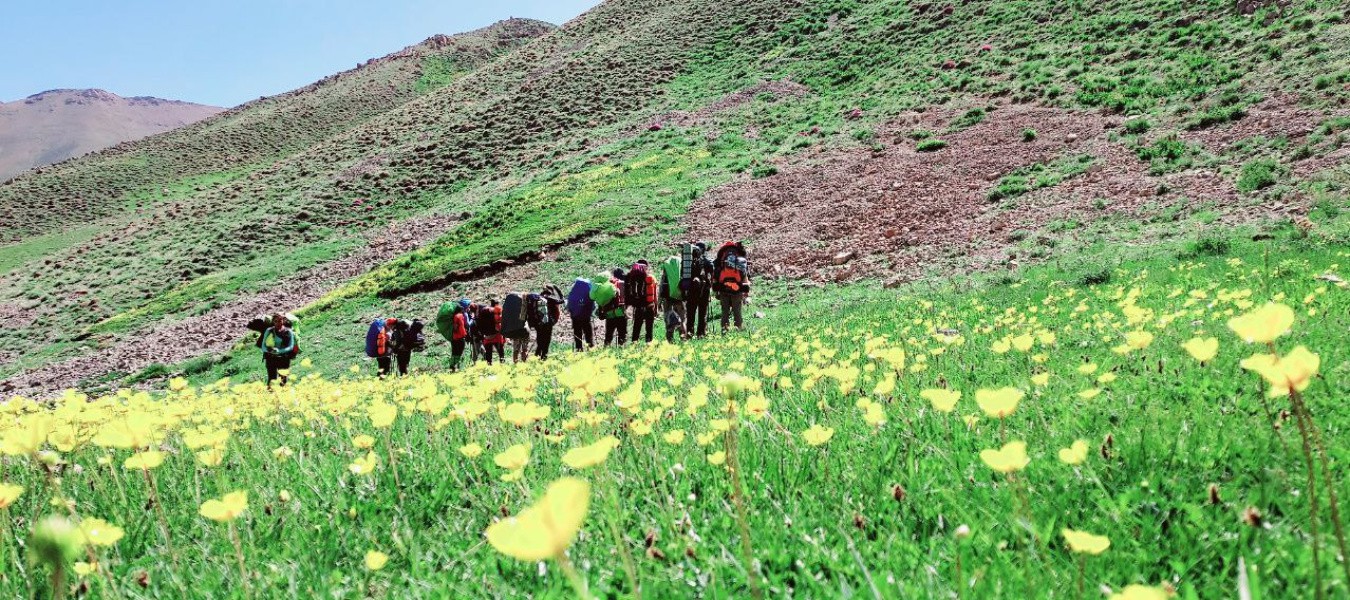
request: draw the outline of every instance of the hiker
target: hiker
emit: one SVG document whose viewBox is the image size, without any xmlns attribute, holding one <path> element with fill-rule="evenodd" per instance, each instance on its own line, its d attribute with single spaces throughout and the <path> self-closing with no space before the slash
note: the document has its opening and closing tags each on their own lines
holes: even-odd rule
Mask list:
<svg viewBox="0 0 1350 600">
<path fill-rule="evenodd" d="M 591 293 L 592 286 L 590 281 L 580 277 L 575 280 L 567 298 L 567 308 L 571 320 L 575 351 L 580 352 L 585 349 L 594 348 L 592 314 L 595 310 L 595 303 L 591 298 Z"/>
<path fill-rule="evenodd" d="M 392 328 L 397 319 L 378 318 L 373 321 L 368 329 L 365 351 L 367 356 L 375 359 L 378 366 L 378 376 L 382 379 L 389 374 L 391 366 L 393 350 L 390 337 Z"/>
<path fill-rule="evenodd" d="M 406 376 L 412 353 L 425 350 L 424 324 L 416 318 L 411 324 L 406 321 L 399 319 L 395 323 L 391 337 L 391 342 L 399 376 Z"/>
<path fill-rule="evenodd" d="M 722 311 L 721 322 L 722 332 L 726 333 L 730 321 L 734 316 L 734 322 L 737 329 L 743 329 L 742 307 L 750 291 L 749 267 L 744 247 L 740 242 L 728 241 L 719 248 L 715 265 L 716 278 L 715 285 Z"/>
<path fill-rule="evenodd" d="M 684 266 L 688 274 L 683 283 L 686 309 L 686 327 L 689 334 L 700 338 L 706 335 L 707 313 L 711 297 L 711 283 L 714 278 L 714 265 L 707 255 L 708 244 L 704 241 L 688 245 L 689 257 L 689 264 Z"/>
<path fill-rule="evenodd" d="M 480 313 L 480 305 L 467 298 L 463 298 L 459 302 L 462 307 L 469 335 L 468 340 L 468 345 L 470 353 L 470 364 L 475 363 L 481 358 L 484 353 L 483 344 L 483 335 L 477 326 L 477 318 Z"/>
<path fill-rule="evenodd" d="M 645 338 L 647 343 L 652 341 L 657 299 L 657 284 L 654 277 L 649 272 L 649 266 L 646 260 L 642 259 L 633 265 L 625 278 L 624 297 L 627 304 L 633 308 L 633 318 L 632 342 L 637 343 L 642 336 L 642 332 L 645 326 L 646 331 Z"/>
<path fill-rule="evenodd" d="M 270 319 L 270 324 L 262 333 L 258 340 L 257 345 L 262 350 L 267 376 L 267 389 L 271 391 L 273 381 L 279 379 L 282 387 L 287 386 L 291 362 L 298 352 L 298 347 L 295 334 L 291 328 L 285 315 L 275 313 Z"/>
<path fill-rule="evenodd" d="M 438 311 L 437 318 L 435 323 L 437 331 L 451 344 L 451 352 L 450 371 L 454 372 L 459 370 L 467 341 L 469 337 L 469 326 L 465 312 L 471 304 L 468 300 L 445 302 Z"/>
<path fill-rule="evenodd" d="M 505 338 L 500 331 L 501 315 L 501 308 L 496 299 L 489 299 L 489 305 L 480 308 L 476 321 L 475 329 L 482 338 L 483 352 L 488 364 L 492 364 L 494 351 L 504 363 L 505 358 L 504 351 Z"/>
<path fill-rule="evenodd" d="M 686 319 L 685 310 L 685 297 L 681 286 L 682 280 L 683 262 L 679 256 L 670 256 L 660 266 L 661 276 L 659 290 L 659 297 L 660 303 L 664 308 L 663 312 L 666 337 L 667 342 L 673 342 L 675 334 L 679 332 L 680 340 L 686 339 L 689 335 L 685 325 Z"/>
<path fill-rule="evenodd" d="M 627 335 L 627 318 L 625 310 L 623 294 L 623 283 L 624 273 L 621 268 L 616 268 L 608 275 L 603 273 L 591 281 L 590 299 L 596 307 L 597 316 L 605 322 L 605 339 L 604 344 L 607 348 L 612 342 L 621 347 L 625 342 Z"/>
<path fill-rule="evenodd" d="M 547 359 L 548 352 L 552 342 L 553 328 L 560 318 L 560 307 L 563 302 L 561 290 L 554 286 L 548 285 L 538 294 L 530 294 L 526 300 L 527 319 L 529 326 L 535 330 L 536 338 L 536 357 L 542 360 Z"/>
<path fill-rule="evenodd" d="M 525 298 L 520 293 L 508 293 L 501 308 L 501 318 L 500 325 L 501 331 L 505 338 L 511 341 L 513 363 L 526 362 L 529 356 L 530 334 L 528 324 Z"/>
</svg>

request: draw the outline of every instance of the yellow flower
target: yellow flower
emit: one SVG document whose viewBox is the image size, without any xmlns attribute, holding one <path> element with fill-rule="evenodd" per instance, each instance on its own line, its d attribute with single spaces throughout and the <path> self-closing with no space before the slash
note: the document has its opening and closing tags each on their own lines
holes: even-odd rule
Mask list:
<svg viewBox="0 0 1350 600">
<path fill-rule="evenodd" d="M 521 470 L 528 464 L 530 457 L 531 445 L 527 443 L 514 445 L 505 450 L 494 457 L 494 462 L 500 467 L 510 471 Z"/>
<path fill-rule="evenodd" d="M 1077 396 L 1085 400 L 1090 400 L 1096 397 L 1100 394 L 1102 390 L 1098 388 L 1089 388 L 1078 392 Z"/>
<path fill-rule="evenodd" d="M 1211 360 L 1216 355 L 1219 343 L 1217 339 L 1212 337 L 1208 338 L 1194 337 L 1183 344 L 1182 346 L 1194 359 L 1203 363 Z"/>
<path fill-rule="evenodd" d="M 476 458 L 482 454 L 483 448 L 478 443 L 470 443 L 460 447 L 458 451 L 464 456 L 471 459 Z"/>
<path fill-rule="evenodd" d="M 347 467 L 352 474 L 359 475 L 367 475 L 373 473 L 378 463 L 378 458 L 373 451 L 368 453 L 364 458 L 358 458 Z"/>
<path fill-rule="evenodd" d="M 1012 473 L 1022 470 L 1029 462 L 1029 458 L 1026 452 L 1026 444 L 1022 441 L 1014 441 L 1006 444 L 999 450 L 989 449 L 981 451 L 980 456 L 982 461 L 990 468 L 1001 473 Z"/>
<path fill-rule="evenodd" d="M 683 430 L 673 430 L 663 435 L 663 439 L 668 443 L 675 445 L 682 444 L 686 437 L 686 432 Z"/>
<path fill-rule="evenodd" d="M 87 544 L 97 546 L 112 546 L 125 536 L 123 529 L 102 519 L 94 518 L 83 518 L 79 525 Z"/>
<path fill-rule="evenodd" d="M 1110 540 L 1105 536 L 1095 535 L 1084 531 L 1080 531 L 1064 528 L 1061 532 L 1069 549 L 1073 552 L 1094 555 L 1098 555 L 1105 551 L 1110 545 Z"/>
<path fill-rule="evenodd" d="M 82 578 L 98 571 L 99 567 L 97 562 L 92 563 L 83 561 L 76 561 L 73 565 L 73 570 L 78 576 Z"/>
<path fill-rule="evenodd" d="M 390 426 L 396 418 L 398 411 L 396 406 L 383 402 L 369 406 L 369 416 L 374 427 L 382 429 Z"/>
<path fill-rule="evenodd" d="M 163 454 L 158 451 L 150 450 L 137 453 L 128 458 L 124 462 L 124 468 L 130 470 L 151 470 L 157 468 L 164 462 Z"/>
<path fill-rule="evenodd" d="M 562 460 L 566 465 L 574 469 L 583 469 L 603 463 L 608 457 L 611 451 L 619 444 L 619 440 L 611 435 L 589 445 L 572 449 L 563 455 Z"/>
<path fill-rule="evenodd" d="M 486 531 L 487 540 L 498 552 L 519 560 L 531 562 L 560 557 L 576 538 L 588 511 L 590 496 L 590 485 L 584 480 L 573 478 L 562 478 L 550 484 L 543 497 L 537 502 L 517 515 L 494 523 Z"/>
<path fill-rule="evenodd" d="M 1132 350 L 1139 350 L 1148 347 L 1154 339 L 1154 334 L 1147 331 L 1138 330 L 1125 333 L 1125 345 Z"/>
<path fill-rule="evenodd" d="M 719 466 L 725 463 L 726 456 L 725 451 L 718 451 L 711 454 L 707 455 L 707 459 L 711 464 Z"/>
<path fill-rule="evenodd" d="M 986 415 L 993 418 L 1003 418 L 1013 413 L 1024 394 L 1021 390 L 1010 387 L 1005 387 L 998 389 L 980 389 L 976 391 L 976 402 Z"/>
<path fill-rule="evenodd" d="M 349 367 L 349 371 L 354 374 L 358 374 L 361 370 L 361 366 L 357 364 L 354 364 Z"/>
<path fill-rule="evenodd" d="M 1085 461 L 1089 450 L 1089 446 L 1085 440 L 1080 439 L 1073 442 L 1069 448 L 1064 448 L 1059 450 L 1058 455 L 1059 460 L 1069 465 L 1078 465 Z"/>
<path fill-rule="evenodd" d="M 524 470 L 522 469 L 510 471 L 500 476 L 500 480 L 504 482 L 512 482 L 522 480 Z"/>
<path fill-rule="evenodd" d="M 834 429 L 817 424 L 813 424 L 810 428 L 803 432 L 802 436 L 807 443 L 812 446 L 818 446 L 827 443 L 832 437 L 834 433 Z"/>
<path fill-rule="evenodd" d="M 295 454 L 288 446 L 282 446 L 277 448 L 272 451 L 274 457 L 283 460 L 289 458 Z"/>
<path fill-rule="evenodd" d="M 1320 357 L 1303 346 L 1298 346 L 1283 357 L 1266 359 L 1258 359 L 1258 357 L 1272 355 L 1257 355 L 1249 359 L 1253 364 L 1252 370 L 1256 371 L 1270 384 L 1269 397 L 1275 397 L 1289 395 L 1291 391 L 1304 391 L 1320 368 Z M 1242 366 L 1247 367 L 1247 360 Z"/>
<path fill-rule="evenodd" d="M 1031 376 L 1031 382 L 1035 385 L 1039 387 L 1043 387 L 1047 385 L 1050 377 L 1050 373 L 1044 372 Z"/>
<path fill-rule="evenodd" d="M 289 503 L 292 499 L 291 493 L 287 490 L 282 489 L 278 494 L 278 498 L 280 502 L 285 503 Z"/>
<path fill-rule="evenodd" d="M 353 438 L 353 445 L 358 449 L 370 449 L 374 446 L 375 440 L 372 436 L 363 434 L 362 435 L 358 435 Z"/>
<path fill-rule="evenodd" d="M 365 568 L 371 571 L 377 571 L 382 569 L 388 561 L 389 556 L 382 552 L 375 550 L 370 550 L 365 554 L 364 561 Z"/>
<path fill-rule="evenodd" d="M 25 489 L 23 486 L 7 483 L 0 483 L 0 510 L 6 509 L 13 504 L 16 499 L 21 496 Z"/>
<path fill-rule="evenodd" d="M 1076 370 L 1081 374 L 1088 375 L 1092 374 L 1097 370 L 1098 366 L 1094 363 L 1086 363 L 1079 366 Z"/>
<path fill-rule="evenodd" d="M 1097 381 L 1102 384 L 1108 384 L 1114 382 L 1118 377 L 1116 373 L 1108 371 L 1098 376 Z"/>
<path fill-rule="evenodd" d="M 995 342 L 991 347 L 992 351 L 998 354 L 1003 354 L 1007 352 L 1011 349 L 1011 342 L 1008 338 L 1004 338 Z"/>
<path fill-rule="evenodd" d="M 723 375 L 719 380 L 719 388 L 723 395 L 730 397 L 735 397 L 744 391 L 750 384 L 749 380 L 738 373 L 730 372 Z"/>
<path fill-rule="evenodd" d="M 1168 600 L 1169 595 L 1163 588 L 1136 584 L 1132 584 L 1125 587 L 1122 591 L 1112 594 L 1108 600 Z"/>
<path fill-rule="evenodd" d="M 929 401 L 935 410 L 944 413 L 949 413 L 953 411 L 961 396 L 959 391 L 943 389 L 926 389 L 920 392 L 920 397 Z"/>
<path fill-rule="evenodd" d="M 202 504 L 199 511 L 201 515 L 213 521 L 222 522 L 232 521 L 248 508 L 247 491 L 236 491 L 224 495 L 221 499 L 211 499 Z"/>
<path fill-rule="evenodd" d="M 198 462 L 207 467 L 214 467 L 218 466 L 223 462 L 224 450 L 218 447 L 214 447 L 206 450 L 202 450 L 195 453 Z"/>
<path fill-rule="evenodd" d="M 1282 304 L 1269 303 L 1257 309 L 1229 320 L 1228 325 L 1239 337 L 1249 343 L 1269 343 L 1288 332 L 1292 326 L 1295 316 L 1292 308 Z"/>
<path fill-rule="evenodd" d="M 1023 334 L 1011 339 L 1011 344 L 1014 349 L 1020 352 L 1026 352 L 1033 346 L 1034 338 L 1029 334 Z"/>
</svg>

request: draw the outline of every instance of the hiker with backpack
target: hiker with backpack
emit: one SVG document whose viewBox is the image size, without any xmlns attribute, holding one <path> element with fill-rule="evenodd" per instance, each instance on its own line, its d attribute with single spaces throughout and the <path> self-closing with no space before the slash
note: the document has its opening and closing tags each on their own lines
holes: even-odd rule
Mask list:
<svg viewBox="0 0 1350 600">
<path fill-rule="evenodd" d="M 686 313 L 686 327 L 690 336 L 705 337 L 706 333 L 707 312 L 710 304 L 712 283 L 714 276 L 714 264 L 707 256 L 708 245 L 705 241 L 686 245 L 689 256 L 688 264 L 683 267 L 687 273 L 682 282 L 684 290 Z"/>
<path fill-rule="evenodd" d="M 391 342 L 399 376 L 406 376 L 412 353 L 424 351 L 425 347 L 424 325 L 419 319 L 414 319 L 412 323 L 400 319 L 395 322 L 391 338 Z"/>
<path fill-rule="evenodd" d="M 483 345 L 483 352 L 488 364 L 492 365 L 494 351 L 504 363 L 505 358 L 504 351 L 505 338 L 501 331 L 501 314 L 502 310 L 496 299 L 489 299 L 489 305 L 480 307 L 476 321 L 475 329 L 481 337 Z"/>
<path fill-rule="evenodd" d="M 605 339 L 604 344 L 607 348 L 612 342 L 621 347 L 625 342 L 627 335 L 627 319 L 623 293 L 624 270 L 616 267 L 609 275 L 602 274 L 591 281 L 590 297 L 596 308 L 597 316 L 605 322 Z"/>
<path fill-rule="evenodd" d="M 590 281 L 579 277 L 575 281 L 567 297 L 566 305 L 571 320 L 575 351 L 580 352 L 585 349 L 594 347 L 592 315 L 596 308 L 596 304 L 591 298 L 592 285 Z"/>
<path fill-rule="evenodd" d="M 633 309 L 633 318 L 632 342 L 637 343 L 641 337 L 644 326 L 646 331 L 645 337 L 647 342 L 652 342 L 657 299 L 657 283 L 654 277 L 649 273 L 649 264 L 643 258 L 633 265 L 625 278 L 624 299 Z"/>
<path fill-rule="evenodd" d="M 515 292 L 507 294 L 501 309 L 501 318 L 500 325 L 502 333 L 506 339 L 511 341 L 513 363 L 526 362 L 529 356 L 530 334 L 525 296 Z"/>
<path fill-rule="evenodd" d="M 392 318 L 376 318 L 369 327 L 366 338 L 365 352 L 367 356 L 376 360 L 378 367 L 378 376 L 382 379 L 390 373 L 392 363 L 393 349 L 391 341 L 392 330 L 397 320 Z"/>
<path fill-rule="evenodd" d="M 681 341 L 689 336 L 685 324 L 685 298 L 681 284 L 682 280 L 683 262 L 679 256 L 671 256 L 661 263 L 659 269 L 661 273 L 659 289 L 659 301 L 663 308 L 666 342 L 673 342 L 675 334 L 679 333 Z"/>
<path fill-rule="evenodd" d="M 477 319 L 482 307 L 468 298 L 460 299 L 460 306 L 465 308 L 463 312 L 468 332 L 467 344 L 470 355 L 470 365 L 475 363 L 484 355 L 483 336 L 477 325 Z"/>
<path fill-rule="evenodd" d="M 536 340 L 536 357 L 542 360 L 547 359 L 548 352 L 552 342 L 553 328 L 560 318 L 560 307 L 563 302 L 561 290 L 554 286 L 548 285 L 538 294 L 530 294 L 526 300 L 527 321 L 530 327 L 535 330 Z"/>
<path fill-rule="evenodd" d="M 273 381 L 280 378 L 280 386 L 285 387 L 288 382 L 290 368 L 292 359 L 298 354 L 298 346 L 295 332 L 290 328 L 287 316 L 280 314 L 273 314 L 269 320 L 268 324 L 257 341 L 257 346 L 262 350 L 267 376 L 267 389 L 271 391 Z"/>
<path fill-rule="evenodd" d="M 467 342 L 469 338 L 469 327 L 465 312 L 472 303 L 467 300 L 446 302 L 439 308 L 435 323 L 436 329 L 451 345 L 451 352 L 450 371 L 454 372 L 459 370 Z"/>
<path fill-rule="evenodd" d="M 734 317 L 735 326 L 739 330 L 744 328 L 742 310 L 750 289 L 749 269 L 746 251 L 741 242 L 727 241 L 719 248 L 715 265 L 717 275 L 715 285 L 722 311 L 721 322 L 722 332 L 726 333 L 730 320 Z"/>
</svg>

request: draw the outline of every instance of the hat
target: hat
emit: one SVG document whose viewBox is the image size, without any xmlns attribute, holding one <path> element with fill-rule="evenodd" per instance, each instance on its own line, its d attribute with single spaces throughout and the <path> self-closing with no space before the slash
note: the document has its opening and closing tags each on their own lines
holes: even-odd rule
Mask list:
<svg viewBox="0 0 1350 600">
<path fill-rule="evenodd" d="M 467 298 L 463 298 L 458 301 L 459 306 L 463 308 L 469 308 L 472 304 L 471 300 Z"/>
</svg>

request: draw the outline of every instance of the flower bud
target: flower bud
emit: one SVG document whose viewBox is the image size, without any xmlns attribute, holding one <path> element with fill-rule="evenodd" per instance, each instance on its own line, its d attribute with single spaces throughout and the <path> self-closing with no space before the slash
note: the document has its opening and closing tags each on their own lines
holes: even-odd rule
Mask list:
<svg viewBox="0 0 1350 600">
<path fill-rule="evenodd" d="M 45 517 L 34 526 L 31 537 L 31 547 L 36 556 L 53 569 L 60 568 L 79 556 L 84 546 L 84 536 L 78 527 L 65 517 L 53 515 Z"/>
<path fill-rule="evenodd" d="M 953 535 L 956 539 L 961 540 L 968 538 L 971 534 L 971 531 L 968 525 L 963 524 L 958 526 L 955 530 Z"/>
</svg>

